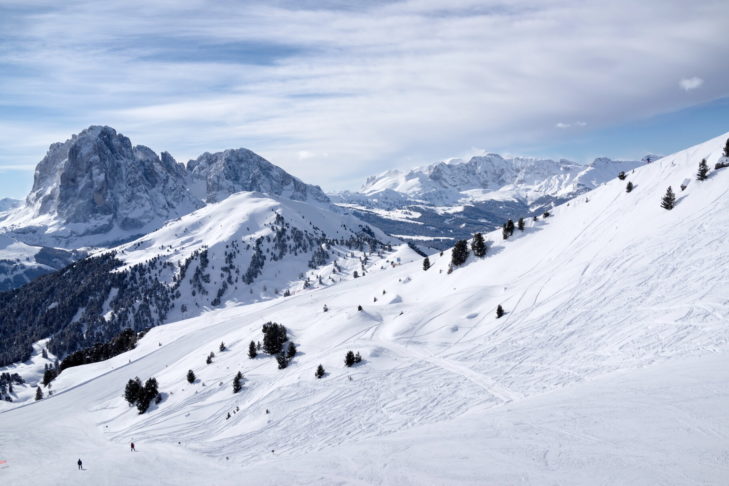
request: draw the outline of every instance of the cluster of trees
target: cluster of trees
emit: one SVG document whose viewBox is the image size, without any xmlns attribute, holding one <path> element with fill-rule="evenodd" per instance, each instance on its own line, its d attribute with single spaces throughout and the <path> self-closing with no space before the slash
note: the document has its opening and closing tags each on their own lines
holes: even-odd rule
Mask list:
<svg viewBox="0 0 729 486">
<path fill-rule="evenodd" d="M 350 350 L 346 353 L 345 358 L 345 366 L 350 367 L 351 367 L 356 364 L 358 364 L 362 361 L 362 357 L 358 351 L 356 354 L 352 351 Z"/>
<path fill-rule="evenodd" d="M 130 406 L 136 406 L 140 414 L 144 414 L 148 409 L 152 402 L 159 403 L 162 398 L 158 390 L 158 384 L 156 379 L 152 377 L 147 380 L 144 385 L 138 377 L 129 380 L 125 388 L 124 397 Z"/>
<path fill-rule="evenodd" d="M 146 334 L 147 330 L 137 331 L 127 328 L 107 342 L 96 344 L 90 347 L 82 349 L 69 355 L 60 362 L 59 373 L 65 369 L 72 367 L 106 360 L 135 348 L 138 341 Z"/>
<path fill-rule="evenodd" d="M 285 369 L 296 354 L 297 350 L 295 344 L 289 341 L 288 338 L 286 327 L 281 324 L 269 321 L 263 325 L 262 329 L 263 335 L 263 349 L 267 354 L 275 356 L 278 364 L 279 369 Z M 249 357 L 252 359 L 256 357 L 257 353 L 256 347 L 252 340 L 249 349 Z"/>
<path fill-rule="evenodd" d="M 25 383 L 22 377 L 17 373 L 12 373 L 4 372 L 0 374 L 0 399 L 5 401 L 12 402 L 12 394 L 14 394 L 13 384 L 20 385 Z"/>
</svg>

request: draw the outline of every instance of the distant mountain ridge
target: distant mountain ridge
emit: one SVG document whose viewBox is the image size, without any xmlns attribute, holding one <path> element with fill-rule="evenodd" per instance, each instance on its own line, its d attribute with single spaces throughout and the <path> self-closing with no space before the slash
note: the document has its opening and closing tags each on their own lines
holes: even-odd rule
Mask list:
<svg viewBox="0 0 729 486">
<path fill-rule="evenodd" d="M 390 170 L 376 176 L 368 177 L 359 192 L 342 192 L 330 195 L 334 202 L 355 212 L 360 217 L 392 234 L 412 242 L 421 242 L 435 248 L 444 248 L 452 244 L 454 239 L 465 237 L 474 232 L 496 227 L 506 220 L 536 214 L 582 193 L 589 191 L 614 178 L 621 172 L 628 172 L 660 157 L 653 155 L 646 156 L 640 161 L 615 161 L 608 158 L 596 158 L 589 166 L 569 161 L 521 157 L 507 158 L 490 153 L 467 160 L 454 159 L 407 171 Z"/>
</svg>

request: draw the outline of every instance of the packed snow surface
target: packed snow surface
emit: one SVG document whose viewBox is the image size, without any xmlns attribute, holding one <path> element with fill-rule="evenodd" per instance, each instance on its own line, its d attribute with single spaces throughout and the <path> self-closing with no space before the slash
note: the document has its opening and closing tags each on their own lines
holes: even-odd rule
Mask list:
<svg viewBox="0 0 729 486">
<path fill-rule="evenodd" d="M 499 232 L 487 234 L 489 253 L 449 272 L 450 253 L 429 255 L 432 267 L 424 272 L 420 261 L 395 266 L 322 289 L 250 305 L 233 305 L 151 330 L 132 351 L 100 363 L 65 370 L 53 384 L 54 396 L 0 413 L 0 474 L 6 484 L 281 484 L 705 484 L 726 484 L 729 478 L 729 249 L 725 241 L 729 222 L 729 168 L 711 172 L 707 181 L 693 182 L 683 192 L 677 187 L 686 177 L 693 178 L 700 159 L 706 157 L 711 168 L 718 159 L 728 134 L 639 168 L 624 181 L 616 179 L 553 210 L 504 242 Z M 283 371 L 269 355 L 247 358 L 248 342 L 262 340 L 261 325 L 269 320 L 284 324 L 299 352 Z M 126 382 L 133 377 L 156 377 L 165 400 L 141 416 L 121 397 Z M 679 196 L 672 212 L 658 205 L 670 184 Z M 350 369 L 343 366 L 347 350 L 360 351 L 364 361 Z M 233 394 L 230 383 L 239 369 L 246 376 L 242 392 Z M 317 380 L 313 373 L 320 362 L 328 374 Z M 184 379 L 189 368 L 198 376 L 192 385 Z M 497 320 L 494 311 L 500 303 L 507 313 Z M 204 359 L 213 350 L 216 356 L 209 366 Z M 77 471 L 76 459 L 84 460 L 84 471 Z M 628 180 L 635 186 L 630 194 L 624 189 Z M 133 440 L 139 452 L 128 451 Z M 222 340 L 228 350 L 217 351 Z"/>
</svg>

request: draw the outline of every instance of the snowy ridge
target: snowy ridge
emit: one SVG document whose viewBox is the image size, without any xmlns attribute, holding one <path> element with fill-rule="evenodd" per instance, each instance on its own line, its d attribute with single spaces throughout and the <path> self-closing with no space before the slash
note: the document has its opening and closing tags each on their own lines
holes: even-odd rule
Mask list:
<svg viewBox="0 0 729 486">
<path fill-rule="evenodd" d="M 8 481 L 53 484 L 66 477 L 77 455 L 89 465 L 81 480 L 94 484 L 108 483 L 108 470 L 120 471 L 112 482 L 160 481 L 169 484 L 191 482 L 278 484 L 286 480 L 332 484 L 586 484 L 597 478 L 609 483 L 722 484 L 729 466 L 726 454 L 729 353 L 729 257 L 725 229 L 729 221 L 729 168 L 711 172 L 706 182 L 693 181 L 699 159 L 706 157 L 712 168 L 729 133 L 635 170 L 626 181 L 614 180 L 559 207 L 504 241 L 499 232 L 488 233 L 489 251 L 483 261 L 470 256 L 466 264 L 449 273 L 450 255 L 431 255 L 432 268 L 423 272 L 420 261 L 393 267 L 328 288 L 251 305 L 231 306 L 150 331 L 136 349 L 107 361 L 65 370 L 54 384 L 54 397 L 0 414 L 0 443 L 16 445 L 6 452 Z M 247 358 L 247 342 L 261 339 L 261 323 L 271 320 L 285 324 L 299 351 L 286 370 L 278 370 L 272 357 Z M 165 400 L 142 416 L 119 397 L 128 378 L 156 376 Z M 669 184 L 679 196 L 671 212 L 658 206 Z M 365 360 L 353 369 L 343 367 L 344 353 L 359 350 Z M 239 369 L 247 377 L 240 394 L 232 394 L 230 382 Z M 35 475 L 38 454 L 47 458 L 42 476 Z M 312 374 L 320 362 L 329 374 L 317 381 Z M 189 385 L 184 378 L 190 368 L 200 381 Z M 133 439 L 141 452 L 136 456 L 125 451 Z M 507 312 L 500 320 L 493 313 L 500 303 Z M 217 357 L 207 366 L 203 359 L 214 349 Z M 677 188 L 686 177 L 693 180 L 683 192 Z M 229 350 L 216 352 L 222 340 Z"/>
</svg>

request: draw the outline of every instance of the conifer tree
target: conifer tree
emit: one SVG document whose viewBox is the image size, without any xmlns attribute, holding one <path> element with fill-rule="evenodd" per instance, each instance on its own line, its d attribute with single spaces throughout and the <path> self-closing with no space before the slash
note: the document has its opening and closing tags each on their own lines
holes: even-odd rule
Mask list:
<svg viewBox="0 0 729 486">
<path fill-rule="evenodd" d="M 661 203 L 661 207 L 667 210 L 673 210 L 675 203 L 675 196 L 670 185 L 667 189 L 666 193 L 663 198 Z"/>
<path fill-rule="evenodd" d="M 297 353 L 297 349 L 294 343 L 292 341 L 289 345 L 287 352 L 287 355 L 286 355 L 289 360 L 293 358 L 296 354 Z"/>
<path fill-rule="evenodd" d="M 278 369 L 284 369 L 289 365 L 288 361 L 286 357 L 283 353 L 280 353 L 276 355 L 276 359 L 278 363 Z"/>
<path fill-rule="evenodd" d="M 233 393 L 238 393 L 242 388 L 242 384 L 243 376 L 241 372 L 239 371 L 235 376 L 233 382 Z"/>
<path fill-rule="evenodd" d="M 633 188 L 633 186 L 632 182 L 629 181 L 627 184 L 626 188 L 626 192 L 628 193 L 632 192 Z"/>
<path fill-rule="evenodd" d="M 626 176 L 625 172 L 624 171 L 620 171 L 618 175 L 618 178 L 621 180 L 625 180 Z"/>
<path fill-rule="evenodd" d="M 702 159 L 699 165 L 699 166 L 697 174 L 697 180 L 699 181 L 703 181 L 707 179 L 707 175 L 709 170 L 706 160 L 707 159 Z"/>
<path fill-rule="evenodd" d="M 129 380 L 125 388 L 124 398 L 129 404 L 131 406 L 137 403 L 141 394 L 142 390 L 142 384 L 140 379 L 138 377 Z"/>
<path fill-rule="evenodd" d="M 473 252 L 476 257 L 482 257 L 486 255 L 487 249 L 484 239 L 481 233 L 475 233 L 471 244 L 471 248 Z"/>
<path fill-rule="evenodd" d="M 466 239 L 457 241 L 452 250 L 452 260 L 451 262 L 453 266 L 458 266 L 462 264 L 467 260 L 468 254 L 468 245 Z"/>
<path fill-rule="evenodd" d="M 725 157 L 729 157 L 729 139 L 727 139 L 726 144 L 724 148 L 723 155 Z"/>
<path fill-rule="evenodd" d="M 345 360 L 345 364 L 347 367 L 351 367 L 355 362 L 355 357 L 354 353 L 351 350 L 346 353 Z"/>
<path fill-rule="evenodd" d="M 497 307 L 496 314 L 497 318 L 498 318 L 502 317 L 505 313 L 501 305 L 499 304 Z"/>
<path fill-rule="evenodd" d="M 219 347 L 219 351 L 222 352 L 223 352 L 227 349 L 224 343 L 225 342 L 221 342 Z"/>
<path fill-rule="evenodd" d="M 193 371 L 190 369 L 187 374 L 187 381 L 191 384 L 195 382 L 196 377 Z"/>
<path fill-rule="evenodd" d="M 256 345 L 254 341 L 251 341 L 249 345 L 248 356 L 251 360 L 252 359 L 256 358 L 257 354 Z"/>
<path fill-rule="evenodd" d="M 517 223 L 517 227 L 520 231 L 524 231 L 525 225 L 525 223 L 523 217 L 520 217 Z"/>
<path fill-rule="evenodd" d="M 43 399 L 43 393 L 40 387 L 41 386 L 37 386 L 35 397 L 36 402 L 37 401 Z"/>
<path fill-rule="evenodd" d="M 322 365 L 320 364 L 319 364 L 316 370 L 315 375 L 317 379 L 318 379 L 322 378 L 325 374 L 325 371 Z"/>
<path fill-rule="evenodd" d="M 426 256 L 423 261 L 423 270 L 426 271 L 430 268 L 431 264 L 429 258 Z"/>
<path fill-rule="evenodd" d="M 206 364 L 208 364 L 208 365 L 212 363 L 212 356 L 210 355 L 208 355 L 206 359 Z"/>
<path fill-rule="evenodd" d="M 358 351 L 355 355 L 354 360 L 355 364 L 360 363 L 362 360 L 361 354 Z"/>
</svg>

